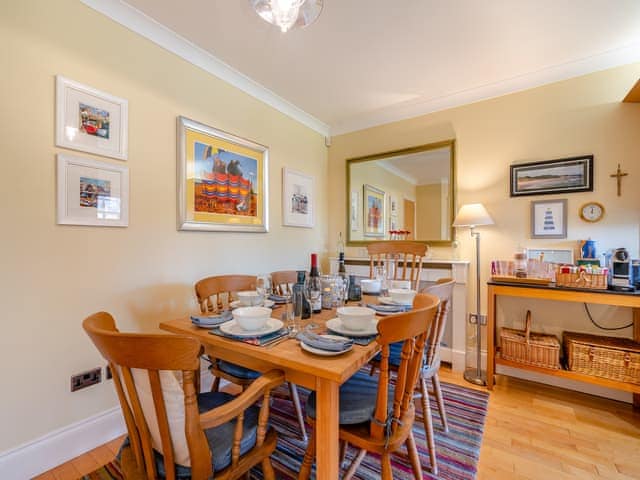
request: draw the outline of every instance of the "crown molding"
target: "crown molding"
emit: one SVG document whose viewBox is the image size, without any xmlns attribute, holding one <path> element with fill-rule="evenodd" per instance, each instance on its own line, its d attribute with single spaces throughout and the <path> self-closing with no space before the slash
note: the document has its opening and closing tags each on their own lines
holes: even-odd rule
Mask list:
<svg viewBox="0 0 640 480">
<path fill-rule="evenodd" d="M 329 126 L 228 65 L 216 57 L 158 22 L 137 9 L 120 0 L 81 0 L 82 3 L 179 57 L 237 88 L 326 137 L 330 136 Z"/>
<path fill-rule="evenodd" d="M 375 163 L 382 168 L 387 171 L 401 178 L 414 186 L 418 184 L 417 180 L 415 178 L 396 167 L 390 164 L 385 160 L 377 160 Z"/>
<path fill-rule="evenodd" d="M 550 67 L 489 84 L 439 97 L 429 99 L 412 101 L 361 114 L 331 125 L 332 136 L 336 136 L 432 113 L 549 84 L 599 71 L 640 61 L 640 42 L 574 61 Z"/>
</svg>

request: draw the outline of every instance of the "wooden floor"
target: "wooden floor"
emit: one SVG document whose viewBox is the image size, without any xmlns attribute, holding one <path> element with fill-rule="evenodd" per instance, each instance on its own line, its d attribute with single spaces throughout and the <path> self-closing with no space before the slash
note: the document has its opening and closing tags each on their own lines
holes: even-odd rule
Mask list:
<svg viewBox="0 0 640 480">
<path fill-rule="evenodd" d="M 619 480 L 640 479 L 640 412 L 633 412 L 630 405 L 553 387 L 502 376 L 498 376 L 498 382 L 491 395 L 487 420 L 480 457 L 479 480 L 527 480 L 610 479 Z M 117 439 L 38 476 L 36 480 L 75 480 L 111 460 L 119 447 L 121 439 Z M 459 374 L 443 368 L 440 380 L 472 387 Z"/>
</svg>

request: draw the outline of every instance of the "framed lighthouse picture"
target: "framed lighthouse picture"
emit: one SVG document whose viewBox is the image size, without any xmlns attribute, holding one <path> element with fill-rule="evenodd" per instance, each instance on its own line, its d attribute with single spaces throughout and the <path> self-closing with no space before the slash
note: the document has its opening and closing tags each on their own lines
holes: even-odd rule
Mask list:
<svg viewBox="0 0 640 480">
<path fill-rule="evenodd" d="M 177 180 L 178 230 L 186 230 L 264 232 L 268 232 L 268 147 L 183 117 L 178 117 L 178 159 Z"/>
<path fill-rule="evenodd" d="M 531 238 L 542 239 L 542 238 L 557 239 L 563 239 L 567 237 L 567 199 L 559 199 L 548 201 L 535 201 L 531 202 Z"/>
</svg>

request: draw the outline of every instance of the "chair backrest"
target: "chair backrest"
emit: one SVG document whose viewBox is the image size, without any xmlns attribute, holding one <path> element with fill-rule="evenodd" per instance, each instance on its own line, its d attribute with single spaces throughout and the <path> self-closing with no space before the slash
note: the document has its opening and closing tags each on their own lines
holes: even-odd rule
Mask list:
<svg viewBox="0 0 640 480">
<path fill-rule="evenodd" d="M 391 280 L 410 280 L 412 289 L 418 290 L 423 260 L 428 248 L 427 244 L 409 241 L 381 241 L 369 243 L 367 248 L 370 259 L 370 278 L 374 278 L 375 271 L 375 267 L 382 266 L 387 267 L 387 274 Z M 395 268 L 389 268 L 392 264 Z"/>
<path fill-rule="evenodd" d="M 377 341 L 381 346 L 381 355 L 376 407 L 370 429 L 371 436 L 380 439 L 387 435 L 391 438 L 395 435 L 402 436 L 406 434 L 413 424 L 414 413 L 413 394 L 422 364 L 424 351 L 427 335 L 436 314 L 439 303 L 438 297 L 428 294 L 420 293 L 415 296 L 413 310 L 408 312 L 387 317 L 377 323 L 378 335 Z M 389 345 L 397 342 L 403 342 L 400 365 L 397 369 L 396 379 L 392 406 L 388 406 L 388 391 L 390 379 L 389 358 L 390 351 Z"/>
<path fill-rule="evenodd" d="M 249 275 L 221 275 L 219 276 L 213 276 L 202 279 L 195 284 L 195 292 L 201 313 L 209 313 L 218 311 L 224 309 L 224 301 L 231 302 L 231 294 L 239 291 L 252 290 L 256 290 L 257 277 Z"/>
<path fill-rule="evenodd" d="M 87 317 L 82 326 L 109 365 L 126 424 L 130 443 L 139 468 L 145 471 L 148 479 L 156 479 L 157 475 L 153 448 L 163 453 L 166 479 L 175 479 L 175 462 L 191 464 L 192 478 L 209 478 L 212 474 L 211 452 L 203 430 L 200 426 L 195 387 L 195 376 L 199 368 L 199 354 L 202 346 L 196 339 L 181 335 L 122 333 L 116 328 L 114 319 L 109 313 L 100 312 Z M 181 386 L 174 372 L 181 372 L 183 382 Z"/>
<path fill-rule="evenodd" d="M 439 352 L 450 310 L 455 280 L 451 278 L 442 278 L 437 280 L 435 284 L 425 288 L 423 292 L 436 296 L 440 299 L 440 303 L 439 308 L 428 335 L 426 349 L 425 359 L 426 365 L 434 366 L 434 361 L 439 363 Z"/>
<path fill-rule="evenodd" d="M 297 272 L 293 270 L 287 270 L 285 271 L 277 271 L 271 273 L 271 277 L 273 289 L 275 294 L 281 295 L 290 294 L 292 285 L 296 283 L 297 279 Z"/>
</svg>

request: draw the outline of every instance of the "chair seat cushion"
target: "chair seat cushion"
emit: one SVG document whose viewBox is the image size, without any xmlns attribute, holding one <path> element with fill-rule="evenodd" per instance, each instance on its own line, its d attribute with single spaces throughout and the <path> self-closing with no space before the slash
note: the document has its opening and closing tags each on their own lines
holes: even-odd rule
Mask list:
<svg viewBox="0 0 640 480">
<path fill-rule="evenodd" d="M 339 400 L 339 424 L 345 425 L 352 424 L 356 424 L 369 421 L 372 417 L 376 406 L 378 382 L 378 375 L 371 376 L 364 372 L 359 371 L 340 387 Z M 307 399 L 306 408 L 306 412 L 309 417 L 315 419 L 316 417 L 316 395 L 313 391 Z M 389 395 L 394 395 L 390 389 Z"/>
<path fill-rule="evenodd" d="M 231 455 L 236 419 L 217 427 L 204 430 L 212 453 L 212 465 L 215 472 L 223 469 L 231 463 Z M 245 412 L 243 427 L 243 435 L 240 445 L 240 453 L 244 454 L 256 444 L 259 409 L 255 407 L 250 407 Z M 225 404 L 232 400 L 235 396 L 222 392 L 206 392 L 198 395 L 198 410 L 202 413 Z M 176 476 L 180 479 L 191 478 L 191 468 L 176 464 Z M 164 478 L 165 474 L 163 457 L 160 453 L 155 452 L 156 467 L 159 475 Z"/>
<path fill-rule="evenodd" d="M 389 365 L 393 367 L 399 367 L 401 360 L 401 355 L 404 342 L 397 342 L 389 344 Z M 380 362 L 381 360 L 381 353 L 378 353 L 374 358 L 375 361 Z"/>
<path fill-rule="evenodd" d="M 261 374 L 259 372 L 240 366 L 236 364 L 220 360 L 218 362 L 218 368 L 222 371 L 230 375 L 240 378 L 249 380 L 253 380 L 258 378 Z"/>
</svg>

